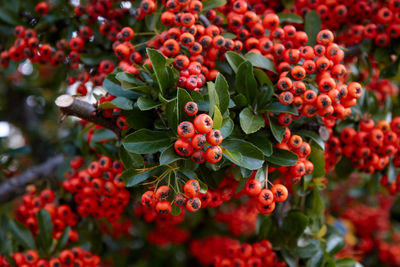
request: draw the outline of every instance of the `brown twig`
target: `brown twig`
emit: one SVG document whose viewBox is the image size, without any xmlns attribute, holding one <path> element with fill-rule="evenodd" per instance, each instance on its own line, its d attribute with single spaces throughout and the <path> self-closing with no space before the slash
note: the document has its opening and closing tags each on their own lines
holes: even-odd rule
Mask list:
<svg viewBox="0 0 400 267">
<path fill-rule="evenodd" d="M 70 95 L 61 95 L 56 99 L 55 103 L 60 109 L 64 116 L 74 116 L 96 124 L 111 130 L 121 139 L 121 129 L 117 125 L 115 119 L 105 117 L 99 112 L 98 108 L 91 104 L 87 102 L 78 99 Z"/>
<path fill-rule="evenodd" d="M 358 44 L 351 46 L 347 47 L 347 51 L 345 51 L 345 53 L 344 57 L 346 58 L 355 57 L 353 56 L 358 56 L 360 55 L 362 51 L 361 52 L 361 48 L 360 44 Z"/>
<path fill-rule="evenodd" d="M 20 195 L 24 193 L 26 185 L 27 185 L 36 181 L 48 179 L 53 179 L 56 177 L 54 173 L 59 165 L 63 162 L 64 157 L 61 155 L 57 155 L 59 156 L 54 157 L 39 165 L 30 168 L 23 173 L 12 178 L 0 184 L 0 203 L 4 203 L 11 200 Z"/>
<path fill-rule="evenodd" d="M 204 27 L 207 27 L 211 25 L 210 21 L 208 20 L 206 16 L 201 14 L 200 16 L 199 14 L 199 19 L 201 23 L 202 23 Z"/>
</svg>

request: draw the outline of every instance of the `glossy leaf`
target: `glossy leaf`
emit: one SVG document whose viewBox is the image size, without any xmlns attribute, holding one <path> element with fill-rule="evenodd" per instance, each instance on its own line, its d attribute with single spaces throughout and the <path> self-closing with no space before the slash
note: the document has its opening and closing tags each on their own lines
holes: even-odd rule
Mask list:
<svg viewBox="0 0 400 267">
<path fill-rule="evenodd" d="M 245 61 L 239 65 L 238 71 L 236 77 L 236 87 L 237 91 L 245 96 L 246 96 L 248 102 L 251 102 L 256 100 L 255 98 L 257 90 L 257 83 L 254 76 L 253 68 L 252 64 L 249 61 Z"/>
<path fill-rule="evenodd" d="M 37 214 L 38 226 L 39 232 L 36 238 L 36 242 L 37 241 L 40 248 L 47 252 L 48 252 L 52 244 L 53 238 L 53 225 L 52 220 L 49 213 L 46 209 L 41 209 Z"/>
<path fill-rule="evenodd" d="M 33 249 L 37 246 L 35 246 L 35 242 L 32 234 L 30 230 L 25 226 L 14 220 L 10 220 L 9 223 L 9 229 L 15 238 L 17 242 L 25 248 L 28 249 Z"/>
<path fill-rule="evenodd" d="M 203 2 L 203 11 L 207 11 L 207 10 L 216 8 L 220 6 L 226 5 L 227 1 L 225 0 L 207 0 Z"/>
<path fill-rule="evenodd" d="M 275 119 L 268 116 L 268 118 L 270 125 L 270 129 L 275 139 L 279 142 L 281 142 L 283 138 L 284 132 L 285 134 L 285 127 L 282 126 L 277 123 Z"/>
<path fill-rule="evenodd" d="M 123 164 L 126 169 L 133 168 L 138 168 L 143 166 L 144 165 L 144 161 L 143 157 L 139 154 L 137 154 L 129 152 L 121 145 L 119 148 L 119 157 L 121 160 Z"/>
<path fill-rule="evenodd" d="M 298 112 L 296 108 L 292 106 L 290 106 L 284 105 L 279 102 L 275 102 L 268 105 L 264 108 L 262 108 L 259 112 L 263 113 L 267 112 L 280 113 L 289 113 L 297 116 L 298 114 Z"/>
<path fill-rule="evenodd" d="M 157 152 L 166 147 L 170 144 L 170 138 L 167 133 L 158 131 L 151 131 L 147 129 L 141 129 L 126 136 L 123 140 L 123 144 L 126 150 L 133 153 L 142 154 L 151 154 Z"/>
<path fill-rule="evenodd" d="M 252 135 L 249 139 L 249 141 L 260 149 L 266 157 L 270 157 L 272 155 L 273 149 L 273 145 L 271 141 L 269 140 L 268 136 L 259 134 L 260 135 Z"/>
<path fill-rule="evenodd" d="M 213 128 L 216 129 L 220 129 L 222 125 L 223 119 L 222 115 L 218 107 L 216 106 L 214 107 L 213 124 Z"/>
<path fill-rule="evenodd" d="M 268 70 L 272 72 L 276 73 L 276 70 L 272 61 L 261 54 L 253 52 L 250 52 L 245 55 L 245 59 L 251 62 L 254 67 L 257 67 Z"/>
<path fill-rule="evenodd" d="M 230 51 L 229 51 L 225 53 L 225 56 L 229 64 L 235 73 L 239 72 L 238 71 L 239 65 L 245 61 L 245 60 L 242 56 L 237 53 Z"/>
<path fill-rule="evenodd" d="M 316 44 L 316 37 L 318 33 L 321 29 L 321 19 L 317 12 L 313 10 L 308 12 L 307 13 L 305 17 L 304 29 L 308 36 L 308 45 L 313 46 Z"/>
<path fill-rule="evenodd" d="M 221 114 L 224 114 L 228 109 L 230 96 L 229 93 L 229 87 L 227 82 L 224 76 L 220 73 L 219 73 L 216 78 L 215 83 L 215 89 L 216 93 L 218 96 L 218 107 L 220 110 Z"/>
<path fill-rule="evenodd" d="M 246 108 L 241 111 L 239 115 L 241 128 L 246 134 L 250 134 L 256 132 L 260 129 L 265 125 L 264 119 L 261 115 L 257 115 L 252 112 L 249 108 Z"/>
<path fill-rule="evenodd" d="M 297 23 L 299 24 L 303 23 L 303 21 L 302 17 L 296 14 L 290 13 L 279 13 L 277 14 L 280 20 L 280 23 L 285 22 L 293 23 Z"/>
<path fill-rule="evenodd" d="M 234 162 L 239 166 L 246 168 L 250 170 L 256 170 L 262 167 L 264 161 L 264 157 L 262 151 L 252 144 L 246 141 L 239 139 L 225 139 L 222 144 L 223 147 L 231 152 L 237 152 L 241 154 L 242 158 L 238 163 Z"/>
<path fill-rule="evenodd" d="M 273 152 L 271 156 L 267 157 L 266 156 L 266 161 L 267 161 L 278 166 L 292 166 L 296 164 L 298 160 L 298 155 L 288 150 L 281 149 L 274 147 L 273 148 Z"/>
<path fill-rule="evenodd" d="M 232 133 L 234 126 L 234 122 L 228 117 L 227 117 L 223 119 L 222 124 L 219 130 L 221 131 L 223 138 L 227 138 Z"/>
</svg>

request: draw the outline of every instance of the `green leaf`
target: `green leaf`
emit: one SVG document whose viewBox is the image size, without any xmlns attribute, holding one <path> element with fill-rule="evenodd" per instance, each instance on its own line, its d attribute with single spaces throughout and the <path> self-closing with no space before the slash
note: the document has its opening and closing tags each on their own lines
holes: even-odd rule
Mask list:
<svg viewBox="0 0 400 267">
<path fill-rule="evenodd" d="M 379 78 L 382 79 L 386 79 L 391 78 L 397 75 L 399 70 L 399 65 L 400 61 L 398 58 L 396 61 L 382 69 L 380 72 Z"/>
<path fill-rule="evenodd" d="M 147 48 L 146 50 L 154 71 L 161 93 L 162 94 L 164 94 L 166 89 L 170 87 L 171 86 L 173 82 L 172 78 L 169 74 L 166 67 L 166 61 L 167 59 L 158 51 L 154 49 Z"/>
<path fill-rule="evenodd" d="M 159 166 L 156 168 L 141 172 L 134 169 L 128 169 L 124 171 L 121 175 L 121 180 L 122 178 L 126 187 L 132 187 L 137 185 L 145 181 L 149 178 L 151 177 L 155 177 L 162 173 L 167 168 L 164 166 Z"/>
<path fill-rule="evenodd" d="M 239 152 L 230 151 L 223 147 L 222 149 L 224 156 L 228 157 L 230 161 L 236 163 L 234 164 L 239 164 L 242 160 L 243 159 L 241 153 Z"/>
<path fill-rule="evenodd" d="M 305 17 L 305 21 L 304 28 L 308 36 L 308 45 L 313 46 L 316 44 L 316 37 L 318 33 L 321 29 L 321 19 L 319 15 L 313 10 L 307 13 Z"/>
<path fill-rule="evenodd" d="M 126 110 L 131 110 L 133 107 L 132 101 L 124 97 L 117 97 L 111 101 L 103 103 L 99 105 L 99 109 L 105 109 L 120 108 Z"/>
<path fill-rule="evenodd" d="M 68 241 L 70 233 L 71 228 L 69 227 L 71 226 L 67 226 L 64 230 L 57 242 L 57 249 L 60 250 L 64 248 Z"/>
<path fill-rule="evenodd" d="M 177 94 L 177 122 L 179 122 L 192 119 L 191 118 L 191 117 L 187 115 L 184 111 L 184 108 L 187 102 L 193 101 L 192 97 L 190 95 L 185 89 L 179 88 L 178 87 Z"/>
<path fill-rule="evenodd" d="M 319 250 L 312 258 L 307 261 L 306 267 L 318 267 L 322 266 L 324 259 L 324 254 L 322 250 Z"/>
<path fill-rule="evenodd" d="M 288 215 L 283 219 L 282 229 L 289 239 L 289 240 L 293 240 L 295 241 L 303 234 L 305 229 L 308 225 L 309 219 L 307 216 L 302 213 L 298 211 L 290 211 Z"/>
<path fill-rule="evenodd" d="M 237 108 L 240 108 L 247 105 L 248 102 L 246 98 L 243 94 L 239 93 L 239 94 L 234 96 L 233 99 L 234 102 Z"/>
<path fill-rule="evenodd" d="M 122 143 L 127 151 L 138 154 L 150 154 L 155 153 L 161 150 L 169 145 L 171 140 L 167 133 L 163 132 L 156 131 L 152 131 L 147 129 L 141 129 L 128 135 L 124 138 Z"/>
<path fill-rule="evenodd" d="M 256 115 L 248 108 L 246 108 L 241 111 L 239 115 L 241 128 L 247 134 L 255 133 L 256 132 L 260 129 L 265 126 L 265 122 L 263 117 L 260 115 Z"/>
<path fill-rule="evenodd" d="M 166 116 L 168 124 L 169 127 L 175 131 L 176 131 L 178 124 L 177 114 L 180 114 L 178 113 L 177 102 L 176 98 L 172 99 L 167 105 L 166 112 Z"/>
<path fill-rule="evenodd" d="M 270 87 L 274 86 L 273 85 L 272 81 L 270 79 L 264 71 L 260 69 L 256 68 L 255 70 L 254 68 L 254 73 L 257 80 L 260 85 L 266 85 Z"/>
<path fill-rule="evenodd" d="M 159 159 L 160 163 L 160 165 L 164 165 L 169 164 L 176 161 L 184 158 L 180 156 L 176 153 L 174 148 L 174 144 L 171 144 L 169 147 L 162 152 Z"/>
<path fill-rule="evenodd" d="M 225 38 L 232 39 L 236 39 L 237 36 L 235 36 L 237 35 L 229 32 L 226 32 L 221 35 Z"/>
<path fill-rule="evenodd" d="M 262 219 L 261 220 L 260 226 L 258 227 L 257 232 L 257 236 L 261 239 L 267 239 L 270 231 L 272 227 L 272 217 L 270 216 L 262 216 L 258 218 Z"/>
<path fill-rule="evenodd" d="M 315 146 L 315 142 L 312 142 L 311 148 L 310 159 L 314 166 L 313 172 L 312 173 L 313 177 L 323 177 L 325 174 L 325 162 L 324 151 L 320 149 Z"/>
<path fill-rule="evenodd" d="M 97 129 L 93 134 L 92 136 L 90 145 L 93 146 L 95 143 L 105 141 L 103 140 L 114 139 L 116 136 L 116 134 L 112 131 L 108 129 Z"/>
<path fill-rule="evenodd" d="M 336 260 L 336 267 L 356 267 L 357 265 L 357 263 L 353 260 L 355 259 L 349 258 L 344 258 Z"/>
<path fill-rule="evenodd" d="M 280 20 L 280 23 L 284 22 L 295 23 L 302 24 L 303 22 L 303 21 L 302 17 L 296 14 L 290 13 L 279 13 L 277 14 Z"/>
<path fill-rule="evenodd" d="M 171 207 L 172 205 L 171 215 L 176 216 L 178 216 L 181 212 L 181 207 L 176 206 L 173 202 L 172 204 Z"/>
<path fill-rule="evenodd" d="M 232 133 L 234 126 L 234 124 L 232 120 L 228 117 L 227 117 L 223 119 L 222 124 L 219 130 L 221 131 L 223 138 L 227 138 Z"/>
<path fill-rule="evenodd" d="M 207 0 L 203 1 L 203 11 L 207 11 L 207 10 L 216 8 L 222 6 L 226 5 L 227 1 L 225 0 Z"/>
<path fill-rule="evenodd" d="M 115 74 L 109 74 L 105 80 L 103 82 L 103 87 L 111 94 L 118 97 L 125 97 L 129 99 L 134 99 L 138 97 L 138 94 L 134 92 L 130 91 L 123 90 L 119 81 L 115 78 Z"/>
<path fill-rule="evenodd" d="M 250 52 L 245 55 L 245 59 L 246 59 L 251 62 L 253 66 L 268 70 L 272 72 L 277 73 L 277 72 L 272 61 L 267 58 L 263 55 L 258 53 L 252 52 Z"/>
<path fill-rule="evenodd" d="M 223 119 L 222 115 L 220 111 L 217 106 L 214 107 L 213 124 L 213 128 L 216 129 L 220 129 L 222 125 Z"/>
<path fill-rule="evenodd" d="M 229 64 L 236 74 L 238 71 L 239 65 L 243 63 L 245 60 L 242 56 L 237 53 L 230 51 L 229 51 L 225 53 L 225 56 Z M 209 0 L 211 1 L 213 0 Z"/>
<path fill-rule="evenodd" d="M 126 169 L 133 168 L 139 168 L 143 166 L 144 165 L 144 161 L 143 157 L 139 154 L 132 153 L 128 152 L 122 145 L 119 148 L 119 157 L 121 160 L 123 164 Z"/>
<path fill-rule="evenodd" d="M 347 178 L 354 170 L 354 168 L 351 162 L 351 160 L 343 156 L 342 157 L 336 165 L 335 168 L 335 172 L 339 178 L 344 179 L 342 178 Z"/>
<path fill-rule="evenodd" d="M 215 88 L 215 84 L 212 82 L 208 82 L 207 84 L 209 99 L 209 112 L 208 112 L 210 116 L 213 116 L 214 112 L 214 107 L 219 105 L 219 98 Z"/>
<path fill-rule="evenodd" d="M 307 209 L 307 213 L 310 217 L 314 219 L 318 219 L 322 217 L 324 213 L 325 207 L 321 193 L 318 189 L 319 188 L 314 188 L 312 192 L 312 194 L 307 197 L 308 208 Z"/>
<path fill-rule="evenodd" d="M 288 150 L 280 149 L 275 147 L 274 146 L 272 155 L 270 157 L 266 157 L 266 161 L 278 166 L 292 166 L 296 164 L 298 160 L 298 155 Z"/>
<path fill-rule="evenodd" d="M 21 245 L 26 249 L 35 249 L 35 244 L 33 236 L 29 229 L 15 220 L 10 220 L 9 223 L 9 229 L 15 238 L 17 242 Z"/>
<path fill-rule="evenodd" d="M 13 13 L 18 13 L 20 6 L 20 0 L 16 0 L 10 1 L 5 0 L 5 1 L 0 2 L 9 9 L 9 10 L 15 12 Z"/>
<path fill-rule="evenodd" d="M 137 86 L 142 86 L 146 84 L 141 80 L 139 79 L 134 75 L 130 73 L 124 72 L 118 72 L 115 77 L 117 77 L 115 78 L 121 82 L 126 82 L 132 85 Z"/>
<path fill-rule="evenodd" d="M 21 19 L 17 14 L 17 13 L 10 10 L 7 8 L 3 7 L 1 8 L 0 9 L 0 21 L 2 21 L 12 26 L 23 25 L 24 25 L 23 21 Z"/>
<path fill-rule="evenodd" d="M 275 102 L 268 105 L 264 108 L 258 111 L 262 113 L 268 112 L 279 113 L 289 113 L 297 116 L 298 115 L 298 111 L 295 107 L 291 106 L 284 105 L 279 102 Z"/>
<path fill-rule="evenodd" d="M 224 76 L 220 73 L 219 73 L 216 78 L 215 85 L 215 89 L 216 93 L 218 96 L 218 107 L 220 110 L 222 115 L 223 114 L 228 110 L 230 96 L 229 93 L 229 87 L 227 82 Z"/>
<path fill-rule="evenodd" d="M 330 234 L 326 241 L 326 251 L 332 255 L 332 256 L 339 252 L 345 245 L 345 242 L 342 236 L 338 234 Z"/>
<path fill-rule="evenodd" d="M 282 126 L 275 122 L 275 119 L 271 118 L 268 114 L 268 119 L 270 124 L 270 128 L 272 133 L 274 137 L 280 144 L 281 140 L 282 142 L 283 136 L 286 130 L 285 127 Z"/>
<path fill-rule="evenodd" d="M 273 145 L 272 143 L 266 135 L 262 136 L 263 135 L 252 135 L 249 139 L 249 141 L 259 148 L 263 153 L 266 157 L 270 157 L 272 155 L 273 149 Z"/>
<path fill-rule="evenodd" d="M 38 225 L 39 232 L 36 238 L 37 241 L 40 248 L 47 252 L 49 252 L 49 250 L 52 244 L 53 238 L 53 227 L 52 220 L 48 211 L 44 209 L 42 209 L 37 213 Z"/>
<path fill-rule="evenodd" d="M 264 160 L 264 156 L 262 152 L 257 147 L 250 143 L 246 141 L 239 139 L 225 139 L 222 144 L 222 148 L 223 147 L 228 150 L 232 153 L 234 152 L 238 152 L 242 155 L 242 159 L 237 163 L 237 165 L 250 170 L 256 170 L 262 167 Z"/>
<path fill-rule="evenodd" d="M 137 101 L 138 108 L 143 111 L 150 110 L 157 107 L 161 105 L 161 103 L 157 102 L 152 99 L 146 98 L 148 97 L 140 96 Z"/>
<path fill-rule="evenodd" d="M 256 101 L 255 97 L 257 92 L 257 83 L 254 76 L 253 68 L 252 64 L 249 61 L 245 61 L 239 66 L 238 71 L 236 77 L 236 88 L 238 92 L 246 96 L 248 102 L 252 101 Z"/>
<path fill-rule="evenodd" d="M 306 130 L 300 130 L 295 132 L 295 134 L 302 136 L 309 137 L 321 150 L 325 150 L 325 143 L 319 135 L 314 132 Z"/>
</svg>

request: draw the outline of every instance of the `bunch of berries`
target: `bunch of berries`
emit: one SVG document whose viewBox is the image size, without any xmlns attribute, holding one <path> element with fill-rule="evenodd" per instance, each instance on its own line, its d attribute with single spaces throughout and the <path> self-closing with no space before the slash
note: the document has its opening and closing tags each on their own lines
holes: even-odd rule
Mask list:
<svg viewBox="0 0 400 267">
<path fill-rule="evenodd" d="M 62 234 L 65 228 L 69 226 L 72 227 L 77 225 L 78 219 L 76 215 L 67 204 L 59 205 L 55 205 L 55 193 L 49 189 L 44 189 L 38 197 L 31 193 L 25 194 L 22 198 L 22 203 L 19 204 L 16 209 L 16 217 L 19 221 L 30 229 L 35 236 L 39 232 L 37 215 L 39 211 L 43 209 L 49 211 L 53 226 L 53 238 L 58 239 Z M 69 240 L 73 242 L 78 240 L 78 234 L 75 230 L 71 229 L 69 233 Z"/>
<path fill-rule="evenodd" d="M 310 10 L 315 10 L 319 15 L 323 23 L 323 27 L 337 30 L 341 29 L 343 30 L 339 35 L 339 40 L 347 45 L 353 45 L 362 42 L 365 38 L 372 39 L 377 46 L 388 46 L 392 39 L 400 38 L 400 6 L 398 0 L 394 0 L 379 2 L 363 0 L 361 1 L 353 1 L 348 3 L 344 3 L 339 1 L 296 1 L 292 11 L 304 16 Z"/>
<path fill-rule="evenodd" d="M 44 259 L 40 259 L 39 254 L 36 250 L 29 250 L 24 253 L 19 252 L 12 254 L 12 258 L 16 266 L 21 267 L 29 266 L 42 267 L 51 267 L 70 266 L 95 267 L 102 266 L 100 257 L 88 251 L 84 251 L 79 247 L 73 247 L 75 248 L 62 250 L 58 257 L 51 258 L 50 260 Z M 7 267 L 12 266 L 8 264 L 2 265 Z"/>
<path fill-rule="evenodd" d="M 275 209 L 276 203 L 282 202 L 286 200 L 288 196 L 288 191 L 286 187 L 282 184 L 278 184 L 272 185 L 271 189 L 263 188 L 263 184 L 258 180 L 251 178 L 246 182 L 245 191 L 249 196 L 253 197 L 257 200 L 256 207 L 260 213 L 265 214 L 269 214 Z"/>
<path fill-rule="evenodd" d="M 334 160 L 340 154 L 350 159 L 354 167 L 361 170 L 363 172 L 371 174 L 377 171 L 382 171 L 390 162 L 393 157 L 392 163 L 397 167 L 400 166 L 399 143 L 398 135 L 400 134 L 400 117 L 394 117 L 390 123 L 383 120 L 376 123 L 370 118 L 364 117 L 359 124 L 360 130 L 358 131 L 352 128 L 344 128 L 340 134 L 340 138 L 331 137 L 329 141 L 329 148 L 328 153 L 332 151 Z"/>
<path fill-rule="evenodd" d="M 108 157 L 103 156 L 97 161 L 91 162 L 87 169 L 78 170 L 83 164 L 83 158 L 78 158 L 70 163 L 72 170 L 66 174 L 67 178 L 63 183 L 63 187 L 69 192 L 74 194 L 74 200 L 78 206 L 77 209 L 79 215 L 85 217 L 91 216 L 95 218 L 101 218 L 105 217 L 108 221 L 113 222 L 118 220 L 124 210 L 125 206 L 129 203 L 130 193 L 125 187 L 124 183 L 120 176 L 124 168 L 121 162 L 115 161 Z"/>
<path fill-rule="evenodd" d="M 282 267 L 286 266 L 285 262 L 279 260 L 276 253 L 273 251 L 271 243 L 267 240 L 263 240 L 259 242 L 251 244 L 247 243 L 241 243 L 237 240 L 225 237 L 214 236 L 216 237 L 210 237 L 203 240 L 193 240 L 190 244 L 190 250 L 192 254 L 198 261 L 204 265 L 208 265 L 212 264 L 216 267 L 235 266 L 255 266 L 259 267 L 264 266 L 273 266 Z"/>
<path fill-rule="evenodd" d="M 208 114 L 201 114 L 194 117 L 194 122 L 184 121 L 178 125 L 177 132 L 180 138 L 175 141 L 174 147 L 177 154 L 186 157 L 191 157 L 192 161 L 199 164 L 205 161 L 214 164 L 221 160 L 223 155 L 221 147 L 219 145 L 222 143 L 223 139 L 222 133 L 217 129 L 213 129 L 213 120 Z M 190 116 L 196 116 L 198 109 L 197 104 L 193 102 L 188 102 L 185 106 L 185 112 Z M 207 142 L 210 146 L 206 148 Z M 205 149 L 205 152 L 202 150 Z"/>
</svg>

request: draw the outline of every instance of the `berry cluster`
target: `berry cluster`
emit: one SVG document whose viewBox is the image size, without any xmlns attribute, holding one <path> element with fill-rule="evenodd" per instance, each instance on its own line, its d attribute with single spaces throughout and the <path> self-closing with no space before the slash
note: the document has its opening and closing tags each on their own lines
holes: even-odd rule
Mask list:
<svg viewBox="0 0 400 267">
<path fill-rule="evenodd" d="M 391 220 L 391 209 L 394 203 L 394 198 L 388 195 L 378 194 L 376 205 L 364 205 L 360 200 L 352 199 L 344 205 L 340 205 L 339 213 L 341 213 L 340 218 L 334 222 L 345 235 L 346 246 L 341 252 L 336 255 L 339 258 L 352 257 L 361 262 L 369 254 L 376 248 L 379 260 L 389 266 L 398 266 L 400 263 L 400 255 L 397 253 L 400 246 L 400 235 L 393 227 Z M 330 194 L 333 203 L 338 201 L 337 194 Z M 338 194 L 342 195 L 344 190 L 341 190 Z M 348 187 L 347 183 L 342 186 Z"/>
<path fill-rule="evenodd" d="M 53 228 L 53 238 L 58 239 L 62 234 L 64 230 L 67 226 L 77 226 L 78 218 L 67 204 L 57 205 L 54 203 L 55 199 L 55 194 L 51 189 L 46 189 L 41 192 L 39 196 L 35 196 L 31 193 L 25 194 L 22 198 L 22 203 L 20 203 L 16 209 L 16 218 L 30 229 L 35 235 L 39 233 L 37 215 L 40 210 L 44 209 L 48 211 L 52 220 Z M 78 234 L 74 229 L 70 229 L 69 240 L 73 242 L 78 240 Z"/>
<path fill-rule="evenodd" d="M 259 181 L 255 179 L 250 178 L 247 182 L 245 187 L 245 191 L 248 195 L 256 198 L 257 202 L 256 206 L 259 212 L 263 214 L 269 214 L 275 209 L 276 203 L 282 202 L 286 200 L 288 196 L 288 191 L 285 186 L 281 184 L 277 184 L 273 185 L 270 189 L 266 188 L 263 188 L 263 184 Z"/>
<path fill-rule="evenodd" d="M 296 154 L 299 158 L 296 164 L 292 166 L 288 167 L 284 166 L 278 167 L 269 167 L 268 172 L 273 172 L 276 170 L 278 170 L 280 174 L 282 182 L 288 185 L 295 184 L 300 181 L 301 177 L 305 175 L 311 174 L 314 168 L 313 163 L 307 159 L 311 152 L 311 147 L 309 143 L 304 140 L 300 135 L 292 134 L 289 128 L 286 128 L 282 141 L 275 146 L 281 149 L 288 150 Z"/>
<path fill-rule="evenodd" d="M 254 198 L 252 198 L 238 205 L 234 203 L 229 203 L 222 208 L 218 210 L 215 216 L 215 220 L 219 222 L 227 224 L 230 232 L 236 236 L 245 235 L 251 235 L 256 229 L 256 225 L 257 219 L 259 212 L 256 206 L 258 201 Z"/>
<path fill-rule="evenodd" d="M 267 266 L 273 266 L 282 267 L 286 266 L 285 262 L 279 260 L 276 253 L 272 249 L 271 243 L 267 240 L 263 240 L 259 242 L 251 244 L 247 243 L 241 243 L 237 240 L 225 237 L 214 236 L 216 237 L 210 237 L 203 240 L 193 240 L 190 244 L 190 250 L 193 256 L 201 263 L 205 265 L 213 264 L 216 267 L 239 266 L 239 267 L 250 266 L 258 267 Z"/>
<path fill-rule="evenodd" d="M 135 207 L 135 215 L 140 218 L 141 216 L 147 223 L 155 222 L 155 227 L 152 231 L 147 234 L 147 240 L 151 243 L 160 246 L 164 246 L 171 243 L 176 244 L 180 244 L 186 241 L 190 236 L 189 232 L 178 227 L 184 220 L 185 214 L 185 210 L 182 209 L 180 213 L 175 216 L 171 214 L 159 213 L 153 208 L 150 208 L 143 204 L 143 201 L 142 204 Z"/>
<path fill-rule="evenodd" d="M 352 128 L 344 128 L 340 134 L 340 138 L 332 136 L 328 141 L 327 151 L 326 152 L 328 164 L 330 166 L 336 162 L 339 156 L 343 154 L 346 157 L 350 159 L 354 167 L 361 170 L 363 172 L 371 174 L 377 171 L 383 170 L 389 163 L 392 156 L 393 158 L 393 162 L 396 167 L 400 166 L 400 159 L 398 154 L 399 148 L 399 141 L 398 136 L 400 133 L 400 117 L 394 117 L 390 123 L 383 120 L 376 123 L 371 119 L 365 116 L 359 123 L 360 130 L 358 131 Z"/>
<path fill-rule="evenodd" d="M 362 88 L 359 83 L 353 82 L 347 85 L 344 83 L 347 71 L 345 66 L 340 63 L 344 57 L 344 53 L 337 44 L 333 43 L 334 38 L 333 33 L 328 30 L 321 30 L 317 36 L 317 43 L 314 47 L 308 46 L 303 46 L 296 49 L 287 49 L 283 55 L 283 61 L 278 65 L 278 69 L 281 73 L 277 85 L 279 92 L 279 101 L 284 105 L 293 105 L 299 112 L 300 116 L 311 117 L 317 115 L 321 116 L 328 127 L 332 127 L 337 119 L 343 119 L 350 115 L 351 111 L 350 107 L 356 104 L 357 99 L 362 96 Z M 286 126 L 290 124 L 293 119 L 293 115 L 285 113 L 281 113 L 278 118 L 280 124 Z M 312 79 L 312 81 L 307 81 L 307 76 Z"/>
<path fill-rule="evenodd" d="M 36 250 L 29 250 L 24 253 L 19 252 L 12 254 L 12 258 L 16 266 L 21 267 L 29 266 L 42 267 L 52 267 L 71 266 L 94 267 L 101 266 L 101 260 L 99 256 L 91 253 L 92 252 L 82 250 L 80 247 L 75 247 L 70 250 L 68 249 L 61 251 L 58 257 L 51 258 L 50 260 L 44 259 L 40 259 L 39 254 Z M 12 266 L 7 263 L 2 265 L 7 267 Z"/>
<path fill-rule="evenodd" d="M 219 145 L 222 143 L 223 139 L 222 133 L 217 129 L 213 129 L 213 120 L 208 114 L 201 114 L 194 117 L 194 122 L 184 121 L 178 125 L 177 132 L 180 138 L 175 141 L 174 147 L 177 154 L 181 156 L 191 157 L 192 161 L 199 164 L 205 161 L 214 164 L 220 161 L 223 155 L 221 147 Z M 185 106 L 185 111 L 188 115 L 193 116 L 198 112 L 197 104 L 193 102 L 188 102 Z M 210 146 L 205 151 L 201 150 L 206 146 L 207 142 Z"/>
<path fill-rule="evenodd" d="M 391 40 L 400 37 L 400 6 L 398 0 L 382 1 L 376 1 L 362 0 L 360 1 L 353 1 L 348 3 L 344 3 L 339 1 L 296 1 L 293 11 L 301 15 L 305 15 L 310 10 L 315 10 L 321 18 L 324 28 L 335 29 L 343 29 L 343 32 L 339 35 L 339 39 L 347 45 L 352 45 L 362 42 L 364 38 L 372 39 L 377 46 L 388 46 Z"/>
<path fill-rule="evenodd" d="M 125 189 L 125 185 L 120 176 L 124 168 L 121 162 L 115 161 L 108 157 L 103 156 L 97 161 L 91 162 L 87 169 L 78 170 L 83 164 L 83 159 L 79 158 L 70 162 L 72 170 L 66 174 L 67 178 L 63 183 L 63 187 L 69 192 L 74 194 L 74 200 L 78 206 L 77 211 L 80 216 L 85 217 L 91 216 L 95 218 L 101 218 L 105 217 L 108 221 L 113 222 L 117 221 L 120 217 L 125 207 L 129 201 L 130 195 L 129 191 Z"/>
<path fill-rule="evenodd" d="M 365 81 L 370 77 L 370 82 L 365 86 L 367 90 L 373 91 L 379 103 L 383 104 L 386 100 L 388 96 L 398 96 L 399 90 L 398 86 L 394 83 L 387 79 L 383 79 L 379 77 L 381 72 L 378 67 L 378 63 L 372 60 L 370 60 L 372 67 L 372 76 L 368 70 L 364 70 L 361 74 L 360 80 Z"/>
</svg>

